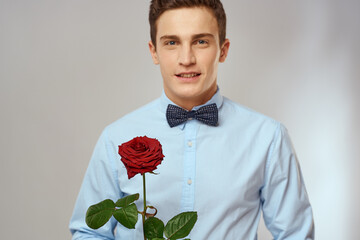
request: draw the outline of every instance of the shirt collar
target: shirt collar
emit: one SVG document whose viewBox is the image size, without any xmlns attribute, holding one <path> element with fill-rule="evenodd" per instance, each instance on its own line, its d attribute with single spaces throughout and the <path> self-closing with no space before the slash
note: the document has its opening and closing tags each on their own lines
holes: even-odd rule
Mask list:
<svg viewBox="0 0 360 240">
<path fill-rule="evenodd" d="M 211 99 L 206 102 L 206 103 L 202 105 L 194 106 L 192 110 L 197 110 L 201 107 L 206 105 L 215 103 L 216 104 L 218 109 L 220 109 L 223 103 L 223 97 L 220 93 L 220 91 L 219 87 L 218 87 L 216 92 Z M 172 102 L 166 95 L 164 90 L 160 99 L 161 105 L 161 110 L 164 114 L 165 116 L 167 107 L 170 104 L 178 106 L 178 105 Z M 184 129 L 186 122 L 177 126 L 181 128 L 182 129 Z"/>
</svg>

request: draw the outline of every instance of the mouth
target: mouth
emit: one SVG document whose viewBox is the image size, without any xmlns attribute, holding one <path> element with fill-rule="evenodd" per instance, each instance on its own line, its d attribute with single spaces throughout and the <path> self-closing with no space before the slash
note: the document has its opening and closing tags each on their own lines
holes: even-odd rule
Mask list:
<svg viewBox="0 0 360 240">
<path fill-rule="evenodd" d="M 189 73 L 185 73 L 175 74 L 175 75 L 180 81 L 185 82 L 193 82 L 197 80 L 198 80 L 198 79 L 201 74 L 202 73 L 192 72 L 187 72 Z"/>
<path fill-rule="evenodd" d="M 193 78 L 201 75 L 199 74 L 201 73 L 183 73 L 179 74 L 176 74 L 177 77 L 186 78 Z"/>
</svg>

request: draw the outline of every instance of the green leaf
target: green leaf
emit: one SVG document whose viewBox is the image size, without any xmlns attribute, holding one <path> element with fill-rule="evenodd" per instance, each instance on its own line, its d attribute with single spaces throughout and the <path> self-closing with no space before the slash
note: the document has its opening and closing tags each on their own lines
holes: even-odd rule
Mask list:
<svg viewBox="0 0 360 240">
<path fill-rule="evenodd" d="M 164 238 L 153 238 L 150 240 L 164 240 Z"/>
<path fill-rule="evenodd" d="M 113 215 L 114 215 L 115 219 L 124 226 L 130 229 L 134 229 L 138 219 L 138 213 L 136 205 L 134 203 L 127 206 L 123 208 L 117 209 L 116 209 Z"/>
<path fill-rule="evenodd" d="M 147 219 L 144 224 L 144 231 L 146 238 L 150 239 L 154 239 L 158 238 L 163 239 L 164 228 L 164 224 L 160 219 L 153 217 L 151 217 Z"/>
<path fill-rule="evenodd" d="M 130 195 L 125 197 L 118 200 L 115 205 L 117 206 L 115 207 L 125 207 L 137 200 L 139 199 L 139 195 L 138 193 L 136 194 Z"/>
<path fill-rule="evenodd" d="M 166 225 L 165 228 L 165 236 L 171 240 L 183 238 L 187 236 L 190 232 L 195 224 L 197 220 L 197 212 L 185 212 L 177 215 L 171 219 L 169 221 Z"/>
<path fill-rule="evenodd" d="M 115 210 L 115 205 L 113 201 L 109 199 L 107 199 L 103 201 L 93 205 L 88 208 L 86 215 L 86 223 L 89 227 L 93 229 L 97 229 L 104 225 L 112 216 Z"/>
</svg>

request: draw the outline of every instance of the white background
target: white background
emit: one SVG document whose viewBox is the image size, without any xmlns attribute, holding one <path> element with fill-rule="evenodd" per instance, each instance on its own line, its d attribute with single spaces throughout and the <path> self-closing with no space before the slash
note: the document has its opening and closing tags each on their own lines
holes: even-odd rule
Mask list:
<svg viewBox="0 0 360 240">
<path fill-rule="evenodd" d="M 94 146 L 100 133 L 105 126 L 132 110 L 159 96 L 162 91 L 162 82 L 158 66 L 153 65 L 147 47 L 149 28 L 147 20 L 148 1 L 50 0 L 0 0 L 0 160 L 1 213 L 0 224 L 1 239 L 53 239 L 71 239 L 67 227 L 81 182 Z M 228 60 L 220 66 L 218 79 L 222 94 L 282 122 L 287 126 L 297 152 L 314 212 L 317 240 L 357 239 L 360 235 L 359 181 L 360 107 L 359 87 L 360 67 L 360 1 L 353 0 L 257 1 L 244 1 L 222 0 L 228 16 L 228 34 L 231 44 Z M 259 239 L 271 239 L 262 224 L 259 231 Z"/>
</svg>

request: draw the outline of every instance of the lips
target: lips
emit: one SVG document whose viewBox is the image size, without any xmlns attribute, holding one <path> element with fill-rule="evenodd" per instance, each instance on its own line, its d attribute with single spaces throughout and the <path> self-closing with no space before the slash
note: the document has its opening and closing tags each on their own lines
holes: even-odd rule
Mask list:
<svg viewBox="0 0 360 240">
<path fill-rule="evenodd" d="M 194 78 L 200 76 L 200 73 L 194 72 L 187 72 L 189 73 L 184 73 L 174 74 L 179 78 L 186 78 L 184 79 L 188 78 L 189 79 Z"/>
</svg>

